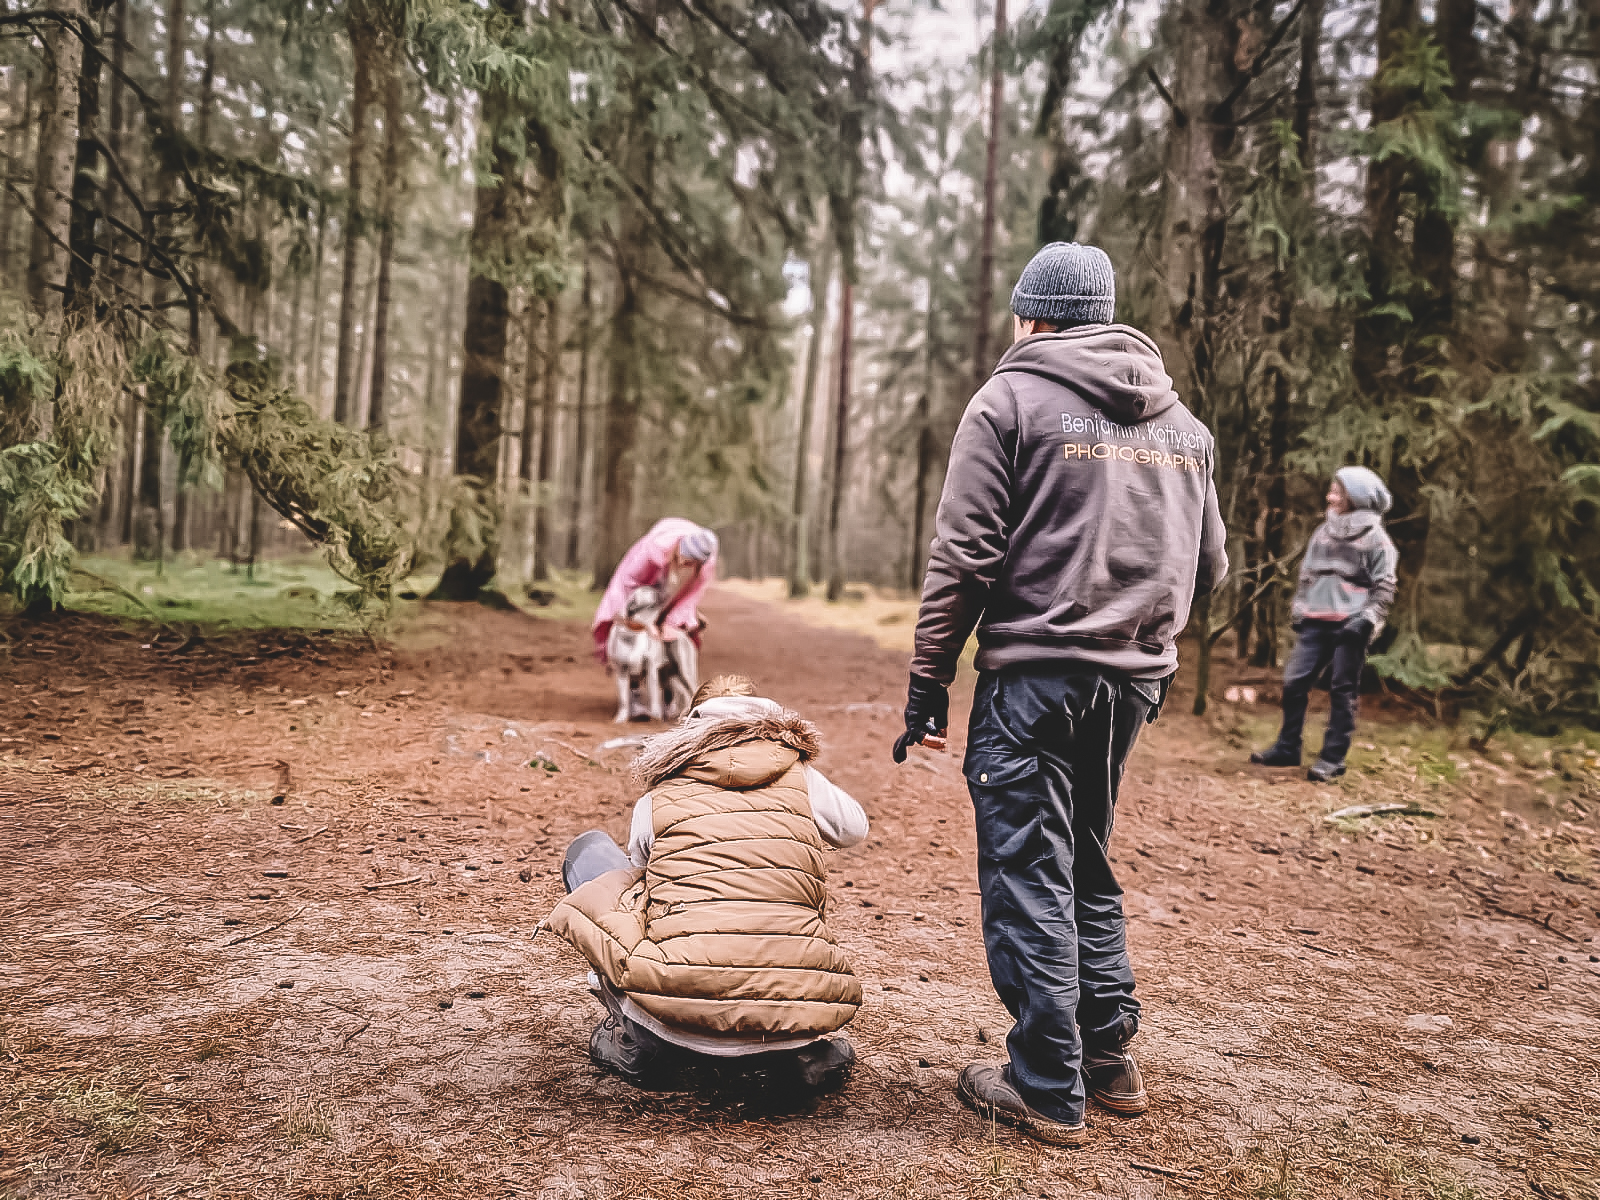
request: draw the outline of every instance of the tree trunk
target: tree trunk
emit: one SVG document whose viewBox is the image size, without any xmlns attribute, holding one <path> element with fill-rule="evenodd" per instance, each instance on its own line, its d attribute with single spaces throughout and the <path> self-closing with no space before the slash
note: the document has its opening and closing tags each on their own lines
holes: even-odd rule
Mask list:
<svg viewBox="0 0 1600 1200">
<path fill-rule="evenodd" d="M 78 139 L 79 84 L 84 49 L 79 30 L 70 31 L 52 23 L 44 35 L 46 73 L 41 95 L 32 210 L 34 215 L 27 278 L 29 303 L 42 319 L 47 336 L 55 337 L 61 329 L 63 291 L 66 284 L 73 175 Z M 56 10 L 78 24 L 87 21 L 84 0 L 60 0 Z M 49 434 L 50 410 L 47 403 L 37 409 L 34 420 L 40 434 Z"/>
<path fill-rule="evenodd" d="M 844 558 L 840 528 L 841 513 L 848 480 L 848 453 L 853 324 L 853 284 L 847 276 L 843 282 L 841 294 L 838 389 L 834 422 L 833 475 L 828 518 L 828 548 L 829 564 L 826 599 L 834 603 L 841 598 L 844 586 Z"/>
<path fill-rule="evenodd" d="M 1195 669 L 1195 696 L 1192 707 L 1193 715 L 1203 716 L 1208 709 L 1209 687 L 1213 654 L 1213 645 L 1210 635 L 1210 624 L 1213 594 L 1209 593 L 1196 598 L 1190 626 L 1197 632 L 1197 657 Z"/>
<path fill-rule="evenodd" d="M 374 320 L 371 388 L 367 427 L 386 432 L 388 423 L 385 401 L 388 374 L 387 345 L 392 286 L 391 279 L 397 229 L 397 198 L 401 189 L 403 154 L 403 126 L 401 65 L 394 54 L 386 64 L 384 88 L 385 143 L 382 174 L 380 178 L 380 238 L 376 312 Z"/>
<path fill-rule="evenodd" d="M 93 44 L 83 47 L 77 92 L 77 126 L 71 187 L 72 199 L 68 230 L 68 254 L 63 301 L 64 312 L 76 322 L 92 316 L 96 262 L 96 214 L 102 203 L 98 181 L 101 154 L 95 144 L 100 132 L 102 55 Z"/>
<path fill-rule="evenodd" d="M 1166 294 L 1155 315 L 1169 364 L 1188 363 L 1189 381 L 1182 390 L 1197 416 L 1208 422 L 1213 419 L 1210 395 L 1221 314 L 1221 275 L 1229 212 L 1222 185 L 1222 165 L 1232 153 L 1237 132 L 1230 98 L 1249 64 L 1238 45 L 1247 27 L 1215 0 L 1185 0 L 1179 19 L 1181 46 L 1171 101 L 1172 117 L 1166 152 L 1166 191 L 1160 248 L 1166 277 Z"/>
<path fill-rule="evenodd" d="M 994 322 L 991 308 L 993 301 L 994 251 L 998 182 L 998 167 L 1003 131 L 1004 107 L 1004 53 L 1006 33 L 1006 0 L 995 0 L 994 31 L 991 48 L 992 68 L 990 87 L 990 123 L 986 151 L 980 257 L 975 306 L 975 335 L 973 369 L 973 391 L 980 389 L 994 365 L 990 360 L 990 338 Z M 923 452 L 919 444 L 919 485 L 925 481 L 925 471 L 921 460 Z M 920 587 L 920 567 L 913 565 L 914 588 Z M 927 431 L 927 416 L 925 412 L 922 427 Z M 920 526 L 921 514 L 919 509 L 916 523 Z M 930 312 L 933 294 L 930 290 Z"/>
<path fill-rule="evenodd" d="M 833 266 L 834 238 L 825 226 L 819 233 L 820 246 L 813 264 L 816 269 L 811 282 L 810 331 L 800 404 L 791 510 L 791 547 L 788 590 L 791 598 L 804 597 L 810 588 L 808 553 L 810 544 L 809 498 L 810 458 L 816 389 L 826 328 L 827 304 Z"/>
<path fill-rule="evenodd" d="M 29 132 L 35 125 L 34 106 L 37 90 L 32 73 L 21 68 L 14 68 L 21 85 L 21 102 L 18 108 L 20 114 L 12 128 L 6 158 L 5 186 L 0 189 L 0 278 L 10 290 L 20 292 L 26 289 L 26 265 L 22 270 L 21 288 L 12 282 L 14 268 L 13 236 L 16 219 L 12 212 L 13 199 L 12 188 L 17 186 L 19 171 L 26 152 Z"/>
<path fill-rule="evenodd" d="M 841 128 L 848 175 L 835 219 L 841 250 L 842 277 L 838 376 L 839 380 L 834 429 L 833 474 L 829 506 L 827 600 L 835 603 L 842 595 L 844 584 L 844 557 L 840 526 L 844 493 L 848 490 L 848 454 L 853 342 L 853 297 L 858 265 L 856 252 L 857 204 L 859 196 L 866 109 L 870 99 L 873 16 L 877 0 L 862 0 L 862 21 L 853 57 L 850 85 L 850 106 Z"/>
<path fill-rule="evenodd" d="M 300 351 L 302 320 L 302 304 L 304 289 L 305 275 L 303 271 L 296 274 L 291 290 L 288 316 L 287 346 L 285 354 L 290 384 L 297 391 L 303 393 Z"/>
<path fill-rule="evenodd" d="M 566 567 L 576 569 L 579 563 L 581 534 L 585 507 L 588 448 L 588 391 L 592 333 L 591 265 L 586 258 L 581 292 L 578 337 L 579 362 L 574 407 L 574 445 Z"/>
<path fill-rule="evenodd" d="M 605 419 L 600 525 L 592 587 L 603 590 L 630 543 L 633 500 L 633 469 L 632 452 L 636 420 L 636 388 L 633 349 L 638 317 L 638 304 L 631 271 L 619 265 L 618 305 L 610 327 L 609 380 Z"/>
<path fill-rule="evenodd" d="M 371 26 L 363 20 L 359 6 L 352 6 L 348 23 L 354 68 L 347 173 L 347 198 L 343 220 L 342 280 L 340 296 L 335 373 L 334 420 L 342 424 L 352 424 L 356 381 L 353 377 L 360 365 L 356 356 L 355 327 L 359 302 L 358 260 L 363 220 L 362 215 L 364 164 L 367 152 L 368 118 L 372 89 L 371 75 L 375 36 Z"/>
<path fill-rule="evenodd" d="M 323 289 L 327 215 L 325 202 L 319 199 L 317 211 L 316 236 L 313 259 L 312 280 L 310 345 L 303 390 L 313 400 L 314 408 L 319 416 L 324 414 L 325 393 L 323 375 L 325 321 Z"/>
<path fill-rule="evenodd" d="M 1400 389 L 1388 396 L 1388 409 L 1426 426 L 1431 424 L 1428 407 L 1416 404 L 1416 398 L 1439 395 L 1443 383 L 1439 371 L 1449 368 L 1455 321 L 1456 222 L 1453 197 L 1434 193 L 1429 172 L 1416 172 L 1417 213 L 1412 224 L 1412 260 L 1409 273 L 1417 281 L 1410 298 L 1412 322 L 1402 336 Z M 1426 432 L 1419 437 L 1401 433 L 1393 445 L 1389 484 L 1395 502 L 1386 524 L 1398 552 L 1398 584 L 1394 607 L 1398 624 L 1415 625 L 1431 524 L 1431 502 L 1426 489 L 1432 466 L 1422 458 Z M 1448 95 L 1452 104 L 1462 104 L 1471 88 L 1474 57 L 1473 27 L 1477 10 L 1475 0 L 1439 0 L 1434 32 L 1453 76 Z"/>
<path fill-rule="evenodd" d="M 1264 475 L 1266 480 L 1261 556 L 1272 576 L 1255 605 L 1256 643 L 1251 662 L 1258 667 L 1277 667 L 1287 591 L 1290 583 L 1283 561 L 1287 548 L 1288 508 L 1288 467 L 1294 387 L 1289 371 L 1277 366 L 1271 372 L 1272 390 Z M 1293 121 L 1299 179 L 1291 192 L 1297 206 L 1314 194 L 1316 152 L 1317 96 L 1324 0 L 1309 0 L 1301 18 L 1300 56 Z M 1286 269 L 1279 268 L 1273 280 L 1278 305 L 1269 332 L 1278 334 L 1281 357 L 1288 358 L 1283 341 L 1291 329 L 1295 307 L 1294 282 Z"/>
<path fill-rule="evenodd" d="M 130 390 L 125 398 L 124 421 L 125 468 L 122 479 L 121 525 L 118 540 L 123 545 L 131 545 L 134 540 L 134 530 L 141 476 L 140 460 L 143 441 L 142 407 L 136 394 Z"/>
<path fill-rule="evenodd" d="M 533 581 L 542 582 L 549 579 L 549 486 L 553 461 L 554 421 L 560 375 L 561 347 L 561 326 L 559 305 L 554 297 L 546 302 L 547 308 L 539 414 L 538 461 L 533 494 Z"/>
<path fill-rule="evenodd" d="M 496 574 L 500 515 L 494 492 L 501 446 L 511 299 L 504 284 L 486 272 L 500 257 L 514 223 L 518 165 L 494 134 L 500 122 L 509 119 L 510 98 L 491 90 L 484 98 L 483 136 L 492 139 L 494 185 L 477 187 L 470 250 L 454 465 L 455 475 L 466 477 L 481 503 L 491 508 L 490 518 L 475 534 L 453 513 L 444 571 L 431 599 L 473 600 Z"/>
<path fill-rule="evenodd" d="M 373 337 L 381 261 L 374 255 L 370 264 L 370 271 L 362 291 L 360 306 L 359 340 L 357 349 L 348 424 L 359 427 L 363 424 L 362 400 L 367 396 L 371 377 Z"/>
<path fill-rule="evenodd" d="M 936 188 L 928 204 L 928 226 L 931 235 L 927 274 L 928 304 L 923 333 L 923 380 L 917 406 L 916 461 L 913 498 L 911 551 L 907 579 L 908 590 L 915 594 L 920 593 L 929 551 L 926 527 L 931 478 L 936 466 L 935 440 L 933 430 L 933 400 L 936 376 L 936 352 L 938 280 L 941 268 L 940 257 L 935 248 L 940 244 L 943 208 L 941 192 Z M 987 310 L 986 304 L 976 310 L 981 314 Z M 981 355 L 975 362 L 982 363 L 986 359 Z"/>
<path fill-rule="evenodd" d="M 533 510 L 537 502 L 535 480 L 536 444 L 540 431 L 538 404 L 542 395 L 542 382 L 551 369 L 539 336 L 547 328 L 554 305 L 530 297 L 523 332 L 525 358 L 521 404 L 521 428 L 519 432 L 517 461 L 518 496 L 526 502 L 521 567 L 531 579 L 535 519 Z"/>
<path fill-rule="evenodd" d="M 114 0 L 111 57 L 111 72 L 108 117 L 107 144 L 112 154 L 126 169 L 125 146 L 128 118 L 123 77 L 126 70 L 128 44 L 129 0 Z M 122 235 L 108 226 L 105 234 L 107 246 L 112 255 L 108 260 L 107 269 L 112 278 L 120 282 L 125 276 L 124 270 L 116 261 L 115 255 L 123 251 Z M 109 217 L 121 216 L 123 196 L 119 188 L 108 182 L 103 199 L 104 210 Z M 143 280 L 134 283 L 135 288 L 141 288 Z"/>
<path fill-rule="evenodd" d="M 1377 311 L 1394 301 L 1396 287 L 1404 273 L 1399 227 L 1406 162 L 1397 154 L 1384 159 L 1369 161 L 1364 192 L 1364 212 L 1368 244 L 1367 283 L 1370 309 L 1354 323 L 1351 365 L 1355 381 L 1368 400 L 1381 406 L 1394 383 L 1389 364 L 1390 350 L 1402 341 L 1401 322 L 1395 314 Z M 1405 105 L 1405 91 L 1385 75 L 1390 60 L 1417 24 L 1416 0 L 1380 0 L 1377 33 L 1378 69 L 1372 88 L 1370 126 L 1376 126 L 1398 119 Z"/>
</svg>

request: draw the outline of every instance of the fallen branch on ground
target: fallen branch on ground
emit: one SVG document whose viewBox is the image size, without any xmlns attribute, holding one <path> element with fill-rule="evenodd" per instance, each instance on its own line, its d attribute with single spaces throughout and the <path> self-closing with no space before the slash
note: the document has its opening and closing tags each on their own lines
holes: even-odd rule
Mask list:
<svg viewBox="0 0 1600 1200">
<path fill-rule="evenodd" d="M 304 905 L 282 921 L 252 933 L 246 934 L 224 943 L 224 948 L 232 947 L 283 927 L 303 913 L 306 907 Z"/>
<path fill-rule="evenodd" d="M 1175 1179 L 1194 1179 L 1199 1177 L 1199 1172 L 1192 1169 L 1176 1169 L 1135 1161 L 1130 1161 L 1130 1167 L 1137 1170 Z"/>
<path fill-rule="evenodd" d="M 1414 802 L 1391 802 L 1350 806 L 1331 813 L 1325 818 L 1326 822 L 1370 816 L 1393 815 L 1413 815 L 1437 818 L 1443 814 L 1422 808 Z"/>
<path fill-rule="evenodd" d="M 422 881 L 423 876 L 419 874 L 401 879 L 364 884 L 365 890 L 372 891 L 401 886 Z"/>
<path fill-rule="evenodd" d="M 1488 908 L 1503 915 L 1531 923 L 1572 944 L 1581 944 L 1581 939 L 1555 928 L 1550 922 L 1552 914 L 1548 914 L 1542 919 L 1535 915 L 1521 912 L 1504 907 L 1483 893 L 1469 887 L 1468 890 L 1478 897 Z"/>
</svg>

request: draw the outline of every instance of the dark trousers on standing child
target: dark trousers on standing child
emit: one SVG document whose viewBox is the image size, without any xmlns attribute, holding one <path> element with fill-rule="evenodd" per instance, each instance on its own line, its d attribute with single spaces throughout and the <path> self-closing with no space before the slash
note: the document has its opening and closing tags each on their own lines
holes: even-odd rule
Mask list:
<svg viewBox="0 0 1600 1200">
<path fill-rule="evenodd" d="M 1343 763 L 1348 752 L 1358 711 L 1359 685 L 1367 654 L 1366 632 L 1346 633 L 1342 622 L 1306 620 L 1298 627 L 1298 640 L 1285 669 L 1282 700 L 1283 720 L 1276 748 L 1299 756 L 1310 691 L 1326 679 L 1331 696 L 1331 711 L 1320 756 L 1325 762 Z"/>
</svg>

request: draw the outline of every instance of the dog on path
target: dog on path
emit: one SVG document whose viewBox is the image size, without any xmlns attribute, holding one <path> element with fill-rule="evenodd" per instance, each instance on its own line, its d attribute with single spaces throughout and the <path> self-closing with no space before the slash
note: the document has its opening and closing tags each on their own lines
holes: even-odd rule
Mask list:
<svg viewBox="0 0 1600 1200">
<path fill-rule="evenodd" d="M 698 685 L 698 655 L 692 639 L 685 633 L 670 641 L 662 640 L 658 631 L 662 605 L 657 589 L 643 585 L 629 595 L 622 620 L 614 621 L 607 639 L 607 664 L 617 683 L 619 705 L 614 721 L 624 724 L 638 714 L 654 721 L 671 720 L 686 710 Z M 643 705 L 637 705 L 634 693 L 643 690 Z"/>
</svg>

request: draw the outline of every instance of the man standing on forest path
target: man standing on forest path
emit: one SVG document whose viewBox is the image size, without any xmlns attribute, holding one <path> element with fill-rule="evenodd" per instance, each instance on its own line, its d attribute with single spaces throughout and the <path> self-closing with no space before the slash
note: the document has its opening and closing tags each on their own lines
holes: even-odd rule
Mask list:
<svg viewBox="0 0 1600 1200">
<path fill-rule="evenodd" d="M 1226 573 L 1225 535 L 1213 482 L 1214 439 L 1178 399 L 1152 340 L 1114 320 L 1115 281 L 1110 259 L 1098 248 L 1053 242 L 1032 258 L 1012 293 L 1014 343 L 970 403 L 955 434 L 923 591 L 903 734 L 894 745 L 894 761 L 903 763 L 908 745 L 944 735 L 948 721 L 948 688 L 967 637 L 977 626 L 978 670 L 964 769 L 975 808 L 986 949 L 994 987 L 1014 1018 L 1005 1065 L 973 1064 L 958 1079 L 958 1096 L 978 1113 L 1057 1146 L 1083 1145 L 1087 1096 L 1122 1115 L 1137 1115 L 1148 1108 L 1141 1075 L 1128 1049 L 1140 1012 L 1126 946 L 1122 896 L 1106 851 L 1124 765 L 1142 726 L 1155 719 L 1177 666 L 1176 639 L 1185 627 L 1194 595 L 1211 590 Z"/>
</svg>

